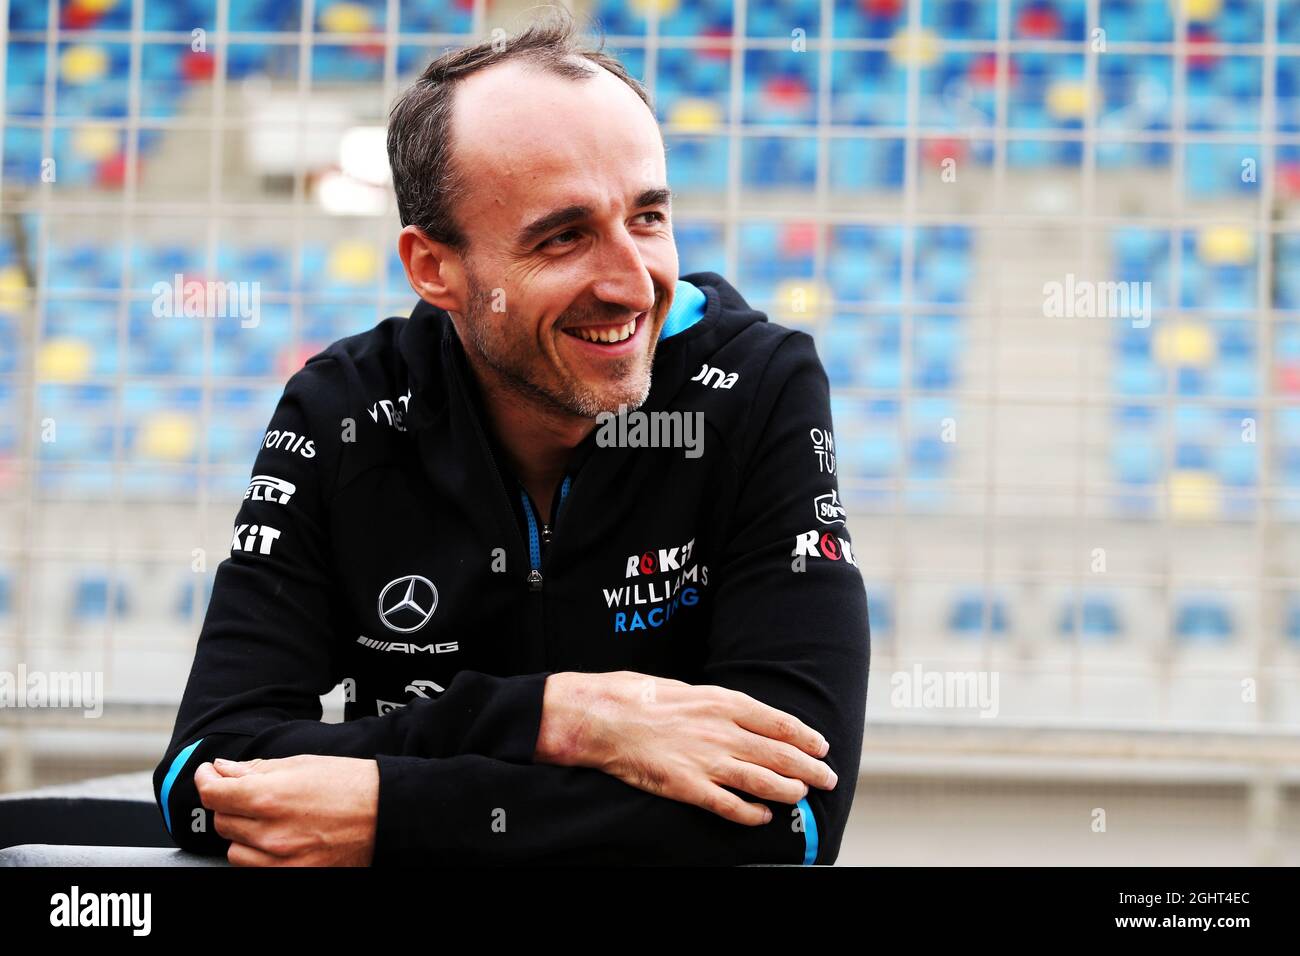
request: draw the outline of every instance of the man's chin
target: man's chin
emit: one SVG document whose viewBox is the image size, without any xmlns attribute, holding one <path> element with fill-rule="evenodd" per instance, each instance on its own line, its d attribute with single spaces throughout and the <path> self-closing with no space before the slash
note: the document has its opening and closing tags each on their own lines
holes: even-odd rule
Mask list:
<svg viewBox="0 0 1300 956">
<path fill-rule="evenodd" d="M 588 392 L 573 406 L 573 410 L 582 417 L 594 419 L 603 414 L 617 414 L 621 411 L 632 411 L 643 405 L 648 398 L 650 389 L 648 380 L 643 387 L 605 391 L 598 393 Z"/>
</svg>

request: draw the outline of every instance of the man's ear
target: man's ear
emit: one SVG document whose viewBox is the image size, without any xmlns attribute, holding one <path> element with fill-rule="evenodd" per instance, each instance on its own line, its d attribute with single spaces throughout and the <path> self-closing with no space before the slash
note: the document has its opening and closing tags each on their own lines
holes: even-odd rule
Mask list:
<svg viewBox="0 0 1300 956">
<path fill-rule="evenodd" d="M 409 284 L 421 299 L 450 313 L 463 314 L 466 287 L 462 262 L 458 253 L 446 244 L 429 238 L 418 226 L 408 225 L 401 230 L 398 239 L 398 249 Z"/>
</svg>

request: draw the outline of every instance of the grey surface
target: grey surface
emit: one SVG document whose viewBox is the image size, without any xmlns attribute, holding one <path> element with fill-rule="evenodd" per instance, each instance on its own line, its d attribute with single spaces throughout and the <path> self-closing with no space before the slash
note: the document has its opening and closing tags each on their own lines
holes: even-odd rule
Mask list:
<svg viewBox="0 0 1300 956">
<path fill-rule="evenodd" d="M 177 849 L 136 847 L 63 846 L 46 844 L 27 844 L 0 850 L 0 867 L 161 867 L 196 866 L 229 866 L 224 857 L 209 857 L 196 855 Z"/>
<path fill-rule="evenodd" d="M 127 800 L 154 803 L 152 771 L 142 771 L 133 773 L 91 778 L 71 783 L 55 785 L 29 790 L 0 794 L 0 801 L 39 798 L 77 798 Z"/>
</svg>

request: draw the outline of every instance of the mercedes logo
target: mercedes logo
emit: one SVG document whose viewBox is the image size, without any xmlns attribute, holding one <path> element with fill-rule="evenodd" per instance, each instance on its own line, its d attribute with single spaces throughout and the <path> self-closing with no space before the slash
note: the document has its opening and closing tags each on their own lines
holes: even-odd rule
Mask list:
<svg viewBox="0 0 1300 956">
<path fill-rule="evenodd" d="M 417 575 L 406 575 L 389 582 L 380 593 L 378 601 L 378 610 L 381 621 L 391 630 L 403 633 L 413 632 L 424 626 L 435 612 L 438 601 L 438 590 L 427 578 Z"/>
</svg>

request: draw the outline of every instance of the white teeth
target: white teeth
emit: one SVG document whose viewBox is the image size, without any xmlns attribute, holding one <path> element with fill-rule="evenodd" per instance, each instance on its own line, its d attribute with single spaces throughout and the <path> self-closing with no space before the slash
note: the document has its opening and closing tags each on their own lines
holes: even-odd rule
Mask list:
<svg viewBox="0 0 1300 956">
<path fill-rule="evenodd" d="M 636 318 L 624 326 L 613 330 L 607 329 L 598 330 L 582 329 L 576 329 L 568 330 L 574 335 L 587 341 L 612 344 L 626 340 L 634 334 L 636 329 Z"/>
</svg>

